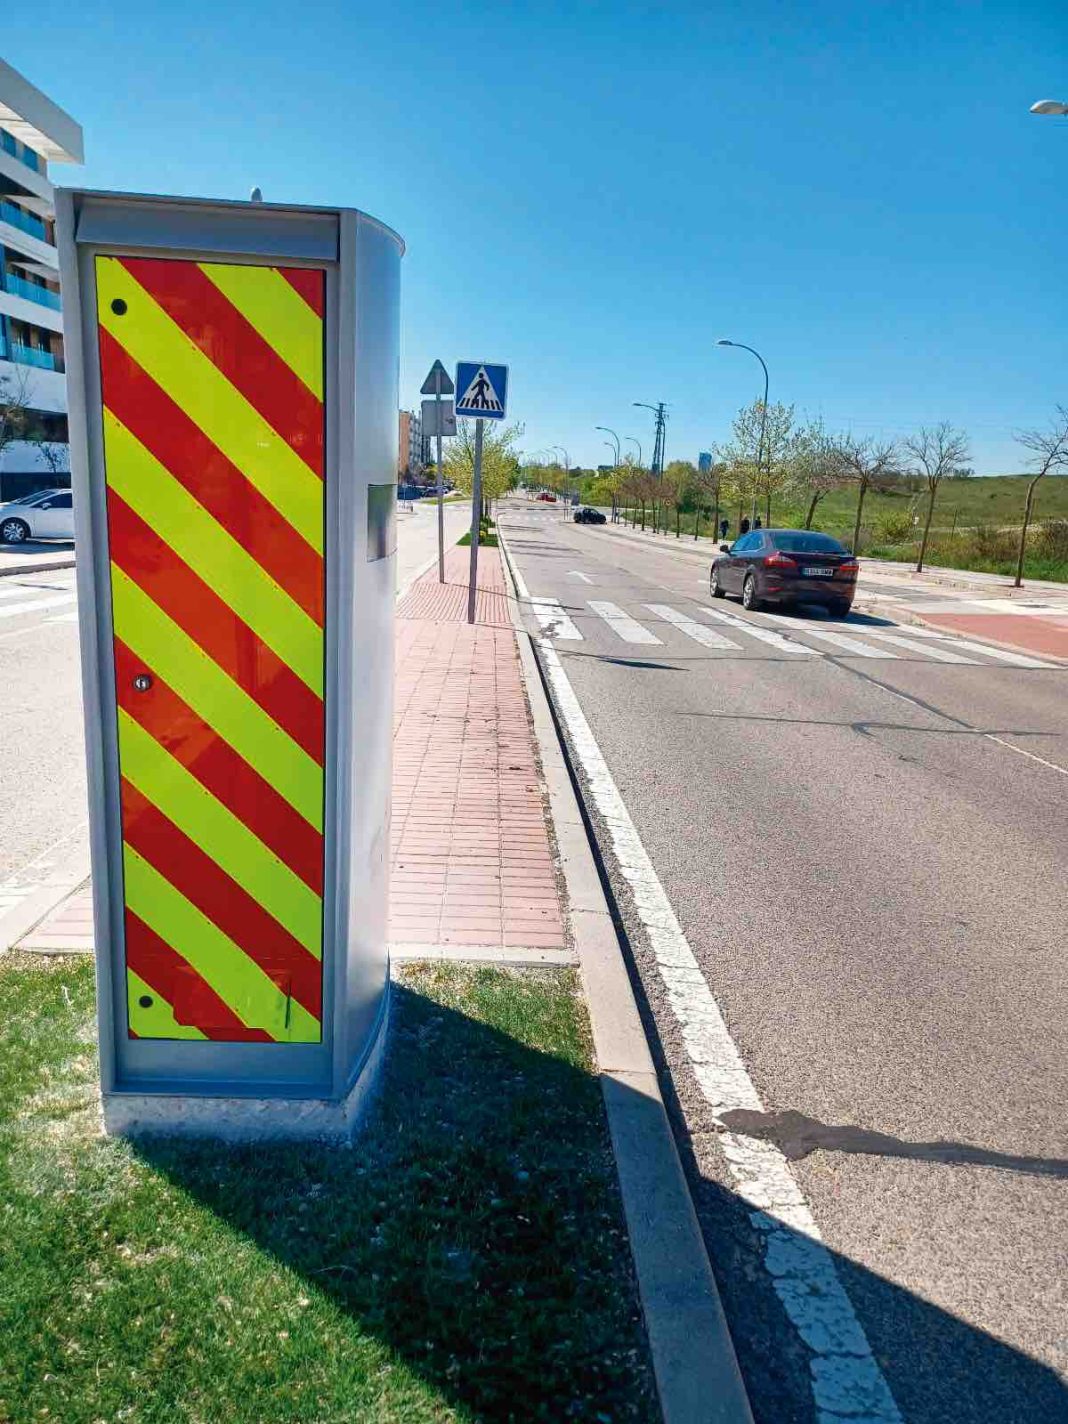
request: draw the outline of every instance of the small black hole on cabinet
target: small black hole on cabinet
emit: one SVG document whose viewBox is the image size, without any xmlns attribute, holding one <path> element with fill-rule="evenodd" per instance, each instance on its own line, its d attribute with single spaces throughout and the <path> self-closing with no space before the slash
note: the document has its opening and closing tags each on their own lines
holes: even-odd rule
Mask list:
<svg viewBox="0 0 1068 1424">
<path fill-rule="evenodd" d="M 111 310 L 117 315 L 121 316 L 125 314 L 127 310 L 127 303 L 122 298 L 116 298 L 111 303 Z"/>
<path fill-rule="evenodd" d="M 153 1001 L 152 997 L 148 995 L 141 995 L 138 1000 L 139 1005 L 143 1010 L 152 1007 Z"/>
</svg>

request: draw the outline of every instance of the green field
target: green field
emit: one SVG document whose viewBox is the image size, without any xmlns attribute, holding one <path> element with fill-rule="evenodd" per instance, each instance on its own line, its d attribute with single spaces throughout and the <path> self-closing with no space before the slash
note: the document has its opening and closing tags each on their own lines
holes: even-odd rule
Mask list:
<svg viewBox="0 0 1068 1424">
<path fill-rule="evenodd" d="M 932 530 L 946 530 L 987 526 L 1020 528 L 1029 476 L 1017 475 L 944 481 L 937 494 Z M 869 492 L 865 500 L 863 522 L 865 530 L 877 535 L 879 524 L 887 519 L 916 514 L 921 532 L 926 505 L 926 492 L 911 494 L 903 491 L 890 494 Z M 856 506 L 856 490 L 844 489 L 830 493 L 818 506 L 814 524 L 832 533 L 852 532 Z M 1036 521 L 1068 517 L 1068 478 L 1048 477 L 1038 487 L 1033 514 Z M 784 504 L 772 511 L 777 521 L 788 513 L 796 517 L 789 522 L 802 522 L 806 511 L 804 501 Z"/>
<path fill-rule="evenodd" d="M 943 481 L 937 493 L 926 564 L 1006 575 L 1015 574 L 1019 533 L 1029 480 L 1027 474 Z M 902 490 L 889 493 L 867 492 L 863 510 L 860 551 L 870 556 L 905 562 L 915 562 L 926 513 L 927 492 Z M 1068 477 L 1048 477 L 1039 484 L 1034 504 L 1024 571 L 1026 578 L 1068 581 Z M 856 509 L 856 488 L 846 488 L 829 493 L 818 505 L 812 525 L 848 543 L 852 538 Z M 773 503 L 772 523 L 787 527 L 803 525 L 808 509 L 807 498 L 780 498 Z M 738 508 L 734 506 L 720 510 L 731 521 L 730 538 L 737 535 Z M 681 515 L 681 530 L 692 538 L 695 517 L 692 512 Z M 669 510 L 663 515 L 668 529 L 674 532 L 674 512 Z M 700 533 L 705 537 L 713 531 L 707 519 L 701 519 Z M 648 509 L 646 526 L 651 528 L 652 512 Z"/>
</svg>

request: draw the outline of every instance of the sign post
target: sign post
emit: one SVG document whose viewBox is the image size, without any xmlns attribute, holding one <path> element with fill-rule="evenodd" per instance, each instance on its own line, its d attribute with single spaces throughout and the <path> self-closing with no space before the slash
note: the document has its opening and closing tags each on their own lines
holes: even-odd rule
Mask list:
<svg viewBox="0 0 1068 1424">
<path fill-rule="evenodd" d="M 421 388 L 421 394 L 435 396 L 436 465 L 439 583 L 444 584 L 445 580 L 444 566 L 443 467 L 442 439 L 444 434 L 441 396 L 454 394 L 454 384 L 439 359 L 434 363 Z"/>
<path fill-rule="evenodd" d="M 482 466 L 485 419 L 504 420 L 506 411 L 508 367 L 477 362 L 460 362 L 457 367 L 455 415 L 474 417 L 476 421 L 472 487 L 471 550 L 469 570 L 468 623 L 474 624 L 477 590 L 477 570 L 482 491 Z"/>
</svg>

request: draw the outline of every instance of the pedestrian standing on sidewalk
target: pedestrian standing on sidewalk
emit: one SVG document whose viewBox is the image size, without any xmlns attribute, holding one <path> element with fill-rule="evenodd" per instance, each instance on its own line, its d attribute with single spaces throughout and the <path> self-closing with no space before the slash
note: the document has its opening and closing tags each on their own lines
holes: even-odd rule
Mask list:
<svg viewBox="0 0 1068 1424">
<path fill-rule="evenodd" d="M 755 520 L 753 527 L 756 530 L 760 530 L 762 527 L 762 518 L 758 515 Z"/>
<path fill-rule="evenodd" d="M 722 540 L 726 540 L 729 528 L 729 520 L 725 518 L 720 521 L 720 536 Z"/>
<path fill-rule="evenodd" d="M 746 534 L 750 531 L 750 521 L 748 517 L 743 517 L 740 522 L 739 531 L 739 535 L 742 536 Z"/>
</svg>

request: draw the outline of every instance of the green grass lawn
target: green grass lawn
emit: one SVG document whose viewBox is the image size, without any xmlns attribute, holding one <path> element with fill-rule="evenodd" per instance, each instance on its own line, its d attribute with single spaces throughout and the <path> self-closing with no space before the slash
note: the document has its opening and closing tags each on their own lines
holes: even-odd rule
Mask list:
<svg viewBox="0 0 1068 1424">
<path fill-rule="evenodd" d="M 955 514 L 957 528 L 1019 526 L 1022 521 L 1028 475 L 944 480 L 937 494 L 932 529 L 953 530 Z M 865 527 L 877 531 L 882 521 L 916 512 L 922 523 L 926 507 L 926 492 L 916 495 L 904 493 L 884 494 L 869 491 L 865 499 L 863 521 Z M 856 510 L 856 492 L 848 488 L 832 492 L 819 505 L 814 523 L 828 532 L 851 534 Z M 1068 478 L 1048 477 L 1038 485 L 1033 516 L 1036 521 L 1068 517 Z M 805 507 L 789 509 L 797 516 L 797 522 L 804 521 Z"/>
<path fill-rule="evenodd" d="M 658 1417 L 585 1015 L 572 973 L 421 965 L 407 970 L 395 996 L 391 1049 L 382 1095 L 362 1136 L 348 1149 L 121 1142 L 98 1133 L 92 968 L 89 961 L 8 955 L 0 967 L 0 1421 L 75 1424 L 349 1424 L 353 1421 L 652 1420 Z"/>
</svg>

